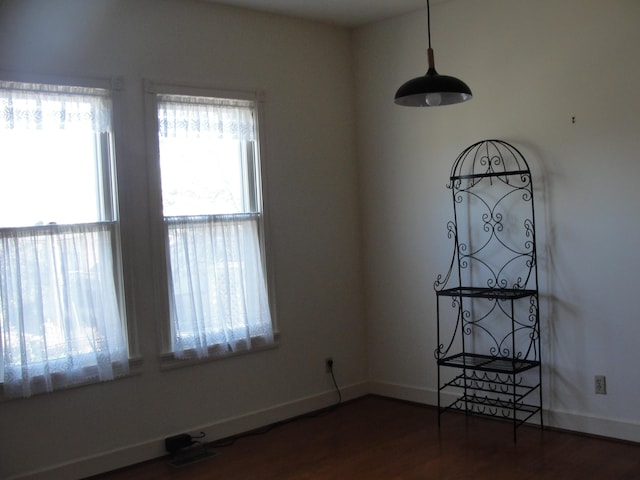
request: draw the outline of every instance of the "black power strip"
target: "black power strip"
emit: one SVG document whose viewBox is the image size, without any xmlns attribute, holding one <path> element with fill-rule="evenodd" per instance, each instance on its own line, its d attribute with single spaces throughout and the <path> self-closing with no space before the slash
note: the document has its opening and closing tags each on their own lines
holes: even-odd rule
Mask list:
<svg viewBox="0 0 640 480">
<path fill-rule="evenodd" d="M 187 434 L 181 434 L 166 438 L 165 439 L 165 450 L 171 454 L 174 454 L 180 450 L 184 448 L 188 447 L 196 443 L 193 439 L 191 435 Z"/>
</svg>

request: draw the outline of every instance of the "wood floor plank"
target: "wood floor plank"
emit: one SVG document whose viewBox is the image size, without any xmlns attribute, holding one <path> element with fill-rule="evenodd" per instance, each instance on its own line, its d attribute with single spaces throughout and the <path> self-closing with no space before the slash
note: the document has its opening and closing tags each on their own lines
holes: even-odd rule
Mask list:
<svg viewBox="0 0 640 480">
<path fill-rule="evenodd" d="M 453 413 L 443 415 L 440 430 L 437 424 L 437 414 L 435 408 L 374 396 L 369 396 L 342 405 L 334 410 L 312 418 L 302 418 L 271 429 L 268 433 L 241 438 L 228 447 L 213 447 L 217 455 L 197 463 L 177 468 L 160 459 L 95 477 L 94 480 L 248 480 L 362 479 L 371 480 L 462 480 L 541 479 L 545 480 L 600 479 L 640 479 L 640 444 L 635 444 L 528 426 L 519 428 L 517 444 L 513 442 L 511 423 Z"/>
</svg>

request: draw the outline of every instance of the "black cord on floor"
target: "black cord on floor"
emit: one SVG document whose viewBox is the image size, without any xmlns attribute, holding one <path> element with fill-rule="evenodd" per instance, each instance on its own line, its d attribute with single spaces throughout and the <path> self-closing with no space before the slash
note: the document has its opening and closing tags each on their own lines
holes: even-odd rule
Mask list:
<svg viewBox="0 0 640 480">
<path fill-rule="evenodd" d="M 342 402 L 342 396 L 335 377 L 333 370 L 333 366 L 332 364 L 330 371 L 331 377 L 337 393 L 338 395 L 338 401 L 334 406 L 334 408 L 341 404 Z"/>
<path fill-rule="evenodd" d="M 336 409 L 342 402 L 342 395 L 334 374 L 332 364 L 329 373 L 331 374 L 332 380 L 339 400 L 334 404 L 328 407 L 305 414 L 297 416 L 274 423 L 262 428 L 253 430 L 218 441 L 208 443 L 207 446 L 211 448 L 222 448 L 231 446 L 241 439 L 253 436 L 257 436 L 266 434 L 278 427 L 291 423 L 298 420 L 305 419 L 315 418 L 328 413 Z"/>
</svg>

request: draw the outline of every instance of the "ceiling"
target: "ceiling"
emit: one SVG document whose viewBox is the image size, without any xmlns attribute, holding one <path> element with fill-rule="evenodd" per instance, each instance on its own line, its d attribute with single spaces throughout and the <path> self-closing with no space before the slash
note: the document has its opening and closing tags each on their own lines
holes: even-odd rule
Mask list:
<svg viewBox="0 0 640 480">
<path fill-rule="evenodd" d="M 353 27 L 426 8 L 426 0 L 208 0 L 214 3 L 222 4 L 303 18 L 345 26 Z M 440 3 L 447 0 L 431 0 L 431 4 Z"/>
</svg>

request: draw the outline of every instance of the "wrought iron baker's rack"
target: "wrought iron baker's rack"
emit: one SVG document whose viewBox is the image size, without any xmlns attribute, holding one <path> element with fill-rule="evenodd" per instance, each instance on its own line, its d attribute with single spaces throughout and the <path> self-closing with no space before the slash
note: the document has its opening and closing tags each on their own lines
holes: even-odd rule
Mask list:
<svg viewBox="0 0 640 480">
<path fill-rule="evenodd" d="M 533 186 L 530 169 L 524 157 L 515 147 L 501 140 L 484 140 L 468 147 L 460 154 L 452 166 L 448 187 L 452 192 L 454 219 L 447 224 L 448 236 L 454 240 L 454 249 L 447 274 L 438 276 L 434 284 L 437 297 L 437 347 L 435 352 L 438 368 L 438 421 L 447 410 L 460 410 L 468 414 L 503 418 L 512 421 L 515 442 L 517 428 L 537 415 L 542 429 L 542 382 L 540 344 L 540 325 Z"/>
</svg>

